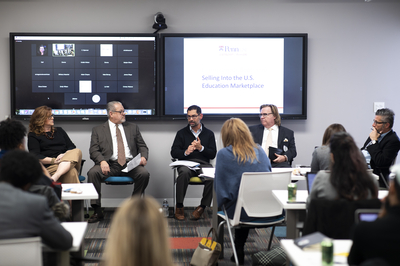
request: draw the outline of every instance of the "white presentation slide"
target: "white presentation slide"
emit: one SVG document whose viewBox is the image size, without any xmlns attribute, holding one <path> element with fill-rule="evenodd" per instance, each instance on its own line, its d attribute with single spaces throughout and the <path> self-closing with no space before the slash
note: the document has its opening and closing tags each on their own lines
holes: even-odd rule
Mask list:
<svg viewBox="0 0 400 266">
<path fill-rule="evenodd" d="M 251 38 L 186 38 L 184 42 L 184 109 L 193 104 L 199 105 L 204 113 L 259 113 L 259 105 L 267 103 L 276 105 L 281 113 L 283 110 L 284 63 L 284 38 L 269 39 Z"/>
</svg>

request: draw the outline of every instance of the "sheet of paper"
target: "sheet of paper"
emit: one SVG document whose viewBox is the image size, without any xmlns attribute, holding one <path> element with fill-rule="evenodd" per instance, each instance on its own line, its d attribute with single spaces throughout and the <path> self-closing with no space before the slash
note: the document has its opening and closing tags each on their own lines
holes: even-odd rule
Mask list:
<svg viewBox="0 0 400 266">
<path fill-rule="evenodd" d="M 140 153 L 130 161 L 128 162 L 127 167 L 122 170 L 121 171 L 121 172 L 125 172 L 126 173 L 130 171 L 139 165 L 141 161 L 141 153 Z"/>
<path fill-rule="evenodd" d="M 215 168 L 202 168 L 202 172 L 204 172 L 198 176 L 202 177 L 213 178 L 215 177 Z"/>
<path fill-rule="evenodd" d="M 174 162 L 169 165 L 171 167 L 184 166 L 188 166 L 186 167 L 192 168 L 196 167 L 200 165 L 200 163 L 191 161 L 183 160 L 178 160 Z"/>
</svg>

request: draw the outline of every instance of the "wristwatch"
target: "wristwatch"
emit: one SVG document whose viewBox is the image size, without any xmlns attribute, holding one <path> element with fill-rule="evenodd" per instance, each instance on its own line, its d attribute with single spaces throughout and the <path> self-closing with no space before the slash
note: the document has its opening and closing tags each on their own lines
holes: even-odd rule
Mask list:
<svg viewBox="0 0 400 266">
<path fill-rule="evenodd" d="M 376 144 L 376 140 L 372 140 L 372 144 Z"/>
</svg>

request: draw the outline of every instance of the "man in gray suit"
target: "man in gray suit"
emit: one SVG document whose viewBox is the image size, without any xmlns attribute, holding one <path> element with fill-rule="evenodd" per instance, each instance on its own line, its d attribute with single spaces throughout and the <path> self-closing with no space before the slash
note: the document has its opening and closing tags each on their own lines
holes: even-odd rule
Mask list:
<svg viewBox="0 0 400 266">
<path fill-rule="evenodd" d="M 101 208 L 101 183 L 110 176 L 128 176 L 134 179 L 135 183 L 132 195 L 141 195 L 147 187 L 149 180 L 149 172 L 143 167 L 147 164 L 148 154 L 148 148 L 142 137 L 138 127 L 136 124 L 125 122 L 125 111 L 123 105 L 117 101 L 112 101 L 107 104 L 107 109 L 108 121 L 102 125 L 93 128 L 92 132 L 89 152 L 91 158 L 95 164 L 88 172 L 88 182 L 92 182 L 100 197 L 96 200 L 91 200 L 91 205 L 95 212 L 88 220 L 89 223 L 93 223 L 103 219 L 104 215 Z M 140 165 L 128 172 L 126 168 L 128 162 L 140 153 L 141 157 Z"/>
<path fill-rule="evenodd" d="M 1 158 L 0 177 L 0 239 L 5 239 L 22 238 L 40 236 L 45 244 L 54 249 L 61 250 L 68 250 L 72 245 L 72 237 L 70 233 L 63 228 L 50 209 L 47 201 L 44 196 L 26 192 L 32 184 L 34 184 L 42 176 L 42 168 L 38 160 L 34 155 L 22 150 L 11 150 Z M 24 255 L 23 249 L 20 256 Z"/>
</svg>

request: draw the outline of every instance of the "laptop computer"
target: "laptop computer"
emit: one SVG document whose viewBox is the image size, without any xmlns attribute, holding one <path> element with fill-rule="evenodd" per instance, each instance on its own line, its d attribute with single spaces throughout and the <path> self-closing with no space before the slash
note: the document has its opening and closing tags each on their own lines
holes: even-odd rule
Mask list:
<svg viewBox="0 0 400 266">
<path fill-rule="evenodd" d="M 306 177 L 307 186 L 307 190 L 309 194 L 310 194 L 312 186 L 313 183 L 317 174 L 317 172 L 307 172 L 305 177 Z"/>
<path fill-rule="evenodd" d="M 365 221 L 370 222 L 375 221 L 378 217 L 380 210 L 381 209 L 357 209 L 355 212 L 355 223 L 360 223 L 358 222 Z"/>
</svg>

